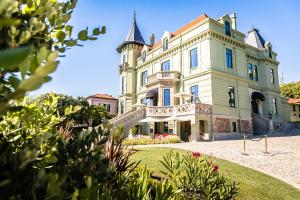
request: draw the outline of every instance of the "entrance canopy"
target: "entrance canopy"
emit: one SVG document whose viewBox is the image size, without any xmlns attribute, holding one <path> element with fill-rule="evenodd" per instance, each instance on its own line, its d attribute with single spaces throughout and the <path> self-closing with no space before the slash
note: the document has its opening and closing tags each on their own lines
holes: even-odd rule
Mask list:
<svg viewBox="0 0 300 200">
<path fill-rule="evenodd" d="M 155 90 L 149 90 L 146 95 L 146 98 L 154 98 L 158 96 L 158 89 L 153 89 Z"/>
<path fill-rule="evenodd" d="M 264 101 L 265 99 L 264 95 L 262 93 L 258 92 L 253 92 L 251 96 L 251 99 L 254 100 L 259 100 Z"/>
</svg>

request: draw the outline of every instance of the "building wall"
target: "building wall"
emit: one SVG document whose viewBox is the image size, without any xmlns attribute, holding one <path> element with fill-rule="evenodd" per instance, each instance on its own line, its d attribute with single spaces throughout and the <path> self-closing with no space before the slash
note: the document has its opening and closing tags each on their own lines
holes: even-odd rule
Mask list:
<svg viewBox="0 0 300 200">
<path fill-rule="evenodd" d="M 110 110 L 109 112 L 114 115 L 116 115 L 118 112 L 118 100 L 114 99 L 110 99 L 96 98 L 90 97 L 92 98 L 88 98 L 89 103 L 92 105 L 102 105 L 102 106 L 106 105 L 110 105 Z"/>
</svg>

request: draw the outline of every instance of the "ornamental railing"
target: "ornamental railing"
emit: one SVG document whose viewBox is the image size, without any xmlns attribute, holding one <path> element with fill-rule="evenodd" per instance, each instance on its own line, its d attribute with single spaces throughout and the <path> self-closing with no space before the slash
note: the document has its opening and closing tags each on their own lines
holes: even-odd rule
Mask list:
<svg viewBox="0 0 300 200">
<path fill-rule="evenodd" d="M 147 116 L 152 116 L 150 117 L 156 116 L 165 117 L 169 117 L 173 115 L 173 111 L 174 109 L 173 107 L 169 107 L 161 106 L 163 107 L 157 106 L 151 106 L 146 108 L 147 112 Z"/>
<path fill-rule="evenodd" d="M 178 81 L 180 77 L 180 73 L 176 71 L 162 71 L 158 72 L 148 76 L 147 78 L 148 84 L 156 81 L 165 80 L 169 80 Z"/>
</svg>

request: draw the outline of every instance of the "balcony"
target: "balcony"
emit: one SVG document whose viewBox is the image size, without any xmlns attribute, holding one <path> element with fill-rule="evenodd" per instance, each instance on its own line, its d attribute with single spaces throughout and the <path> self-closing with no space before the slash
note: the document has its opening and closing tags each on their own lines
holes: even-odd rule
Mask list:
<svg viewBox="0 0 300 200">
<path fill-rule="evenodd" d="M 196 103 L 190 103 L 186 104 L 178 105 L 166 107 L 162 106 L 154 106 L 146 107 L 146 116 L 149 117 L 178 117 L 187 115 L 204 114 L 211 114 L 212 110 L 212 106 L 208 104 Z"/>
<path fill-rule="evenodd" d="M 147 78 L 148 80 L 146 84 L 147 87 L 150 87 L 157 84 L 172 85 L 176 84 L 180 79 L 180 73 L 177 71 L 162 71 L 158 72 L 148 76 Z"/>
<path fill-rule="evenodd" d="M 125 62 L 119 65 L 119 70 L 120 74 L 124 69 L 124 71 L 128 68 L 128 64 L 129 63 Z"/>
</svg>

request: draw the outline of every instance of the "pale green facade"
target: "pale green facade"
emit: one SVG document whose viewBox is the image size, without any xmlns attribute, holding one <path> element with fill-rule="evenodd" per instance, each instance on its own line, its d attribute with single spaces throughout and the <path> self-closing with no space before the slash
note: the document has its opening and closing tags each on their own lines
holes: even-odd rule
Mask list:
<svg viewBox="0 0 300 200">
<path fill-rule="evenodd" d="M 147 45 L 133 42 L 129 42 L 119 47 L 121 57 L 120 74 L 120 85 L 121 89 L 119 111 L 125 113 L 139 107 L 141 103 L 148 103 L 143 108 L 147 110 L 145 117 L 152 117 L 149 122 L 137 122 L 140 127 L 140 131 L 144 133 L 155 133 L 155 129 L 163 130 L 160 126 L 166 127 L 162 132 L 166 132 L 167 128 L 165 122 L 168 122 L 168 129 L 172 129 L 171 133 L 182 134 L 183 128 L 188 120 L 192 140 L 199 140 L 203 133 L 210 134 L 210 137 L 232 135 L 242 133 L 252 133 L 252 113 L 266 118 L 272 113 L 273 122 L 283 122 L 284 112 L 279 90 L 278 67 L 279 63 L 276 58 L 277 54 L 272 49 L 271 43 L 263 40 L 261 36 L 256 29 L 250 31 L 248 37 L 236 29 L 236 14 L 222 16 L 217 21 L 204 14 L 173 33 L 165 32 L 160 40 L 155 44 Z M 205 112 L 197 112 L 179 114 L 182 110 L 184 105 L 193 105 L 198 104 L 192 108 L 197 109 L 201 104 L 211 106 L 209 111 Z M 187 96 L 192 93 L 192 86 L 197 86 L 198 92 L 195 102 L 191 102 L 191 97 Z M 170 97 L 169 104 L 165 106 L 165 89 L 169 89 Z M 165 61 L 170 61 L 168 72 L 162 72 L 162 66 Z M 168 39 L 168 48 L 163 50 L 164 39 Z M 255 73 L 255 79 L 253 76 L 254 70 L 249 70 L 249 64 L 256 68 Z M 226 35 L 225 21 L 230 28 Z M 197 56 L 191 57 L 192 50 Z M 178 97 L 178 93 L 188 97 Z M 152 94 L 157 93 L 155 97 L 149 98 Z M 197 66 L 191 67 L 192 63 L 197 63 Z M 145 71 L 147 71 L 147 78 L 145 79 Z M 252 42 L 258 42 L 257 46 Z M 227 54 L 232 56 L 228 59 Z"/>
</svg>

